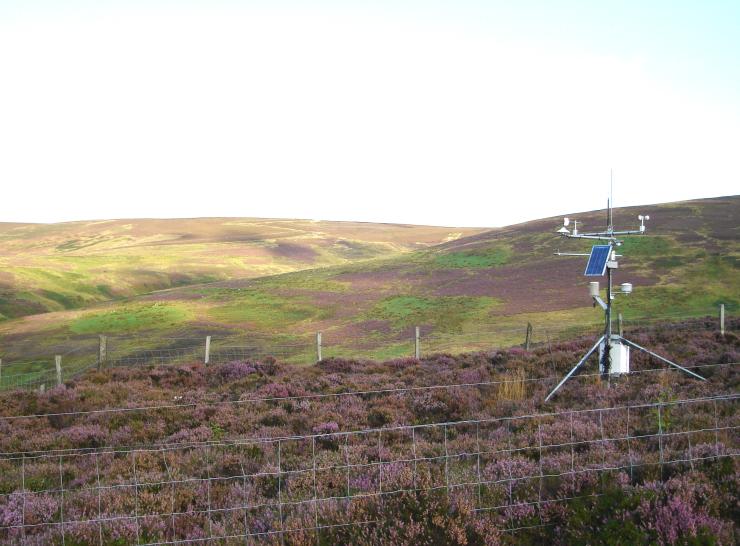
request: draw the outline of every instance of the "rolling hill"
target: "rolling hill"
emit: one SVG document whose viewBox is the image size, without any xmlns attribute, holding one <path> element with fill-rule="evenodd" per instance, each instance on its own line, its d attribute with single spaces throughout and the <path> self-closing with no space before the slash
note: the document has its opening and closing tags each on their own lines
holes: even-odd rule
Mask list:
<svg viewBox="0 0 740 546">
<path fill-rule="evenodd" d="M 367 223 L 241 218 L 204 218 L 200 219 L 150 219 L 73 222 L 54 224 L 0 224 L 0 319 L 83 307 L 97 302 L 128 297 L 166 288 L 236 278 L 251 278 L 399 254 L 481 231 L 474 229 Z"/>
<path fill-rule="evenodd" d="M 226 345 L 253 343 L 304 343 L 300 359 L 310 362 L 314 334 L 321 330 L 326 348 L 324 355 L 361 355 L 381 358 L 409 354 L 413 326 L 421 326 L 426 351 L 462 349 L 521 342 L 527 322 L 532 323 L 541 341 L 595 327 L 603 319 L 599 310 L 593 310 L 582 274 L 586 258 L 553 256 L 555 250 L 587 250 L 589 245 L 560 239 L 554 233 L 562 221 L 557 217 L 481 232 L 403 254 L 325 267 L 314 261 L 312 269 L 256 278 L 242 278 L 176 288 L 78 310 L 53 312 L 0 323 L 4 352 L 18 358 L 51 351 L 50 346 L 72 348 L 87 339 L 92 347 L 99 333 L 117 337 L 120 352 L 183 346 L 182 338 L 199 339 L 209 333 Z M 740 196 L 619 209 L 615 210 L 615 223 L 621 227 L 636 227 L 638 212 L 651 215 L 647 237 L 635 237 L 625 242 L 615 282 L 632 282 L 636 287 L 632 296 L 617 299 L 617 308 L 628 320 L 672 316 L 682 318 L 714 314 L 721 301 L 732 314 L 740 302 L 739 243 Z M 604 210 L 576 215 L 585 230 L 603 227 Z M 384 243 L 395 250 L 413 247 L 408 238 Z M 330 253 L 333 243 L 318 248 L 317 253 L 328 253 L 335 261 L 350 260 Z M 429 237 L 451 236 L 437 231 L 425 234 Z"/>
</svg>

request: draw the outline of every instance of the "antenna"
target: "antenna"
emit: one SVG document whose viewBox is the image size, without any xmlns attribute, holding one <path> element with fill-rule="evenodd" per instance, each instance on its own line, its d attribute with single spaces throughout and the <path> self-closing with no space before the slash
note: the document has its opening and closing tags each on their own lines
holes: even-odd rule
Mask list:
<svg viewBox="0 0 740 546">
<path fill-rule="evenodd" d="M 575 227 L 572 233 L 567 228 L 571 220 L 576 225 L 577 220 L 565 218 L 564 225 L 558 232 L 562 237 L 570 239 L 590 239 L 602 243 L 593 245 L 590 254 L 558 252 L 554 254 L 561 256 L 589 256 L 584 275 L 588 277 L 607 276 L 606 299 L 601 299 L 598 281 L 589 282 L 589 291 L 595 305 L 599 305 L 605 313 L 605 322 L 604 333 L 593 346 L 546 397 L 544 401 L 549 401 L 565 382 L 598 350 L 601 376 L 608 380 L 611 375 L 629 374 L 630 370 L 629 363 L 629 352 L 631 348 L 644 352 L 671 366 L 701 380 L 705 378 L 617 334 L 612 334 L 612 303 L 618 293 L 612 289 L 612 271 L 618 267 L 616 248 L 621 246 L 624 242 L 618 237 L 646 235 L 645 221 L 651 218 L 647 215 L 638 215 L 639 229 L 618 231 L 614 229 L 612 213 L 612 184 L 610 184 L 610 195 L 607 206 L 607 226 L 606 231 L 579 233 Z M 619 294 L 628 295 L 632 293 L 633 287 L 631 283 L 622 283 Z"/>
<path fill-rule="evenodd" d="M 613 215 L 612 213 L 614 204 L 613 197 L 613 169 L 610 169 L 610 195 L 608 205 L 608 230 L 613 230 Z"/>
</svg>

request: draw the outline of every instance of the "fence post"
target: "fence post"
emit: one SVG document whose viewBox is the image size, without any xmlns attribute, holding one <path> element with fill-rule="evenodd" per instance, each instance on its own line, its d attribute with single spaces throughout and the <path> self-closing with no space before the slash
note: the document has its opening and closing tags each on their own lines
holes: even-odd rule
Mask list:
<svg viewBox="0 0 740 546">
<path fill-rule="evenodd" d="M 39 387 L 39 394 L 44 394 L 45 392 L 45 385 L 43 382 Z"/>
<path fill-rule="evenodd" d="M 0 358 L 0 385 L 2 382 L 2 358 Z"/>
<path fill-rule="evenodd" d="M 416 325 L 415 330 L 415 357 L 416 359 L 420 359 L 421 354 L 420 347 L 420 327 Z"/>
<path fill-rule="evenodd" d="M 529 351 L 530 350 L 530 346 L 532 333 L 532 326 L 528 321 L 527 326 L 525 345 L 525 350 Z"/>
<path fill-rule="evenodd" d="M 320 362 L 322 359 L 322 333 L 318 331 L 316 340 L 317 346 L 317 362 Z"/>
<path fill-rule="evenodd" d="M 623 317 L 622 313 L 619 313 L 618 316 L 618 330 L 620 338 L 622 335 L 623 337 Z"/>
<path fill-rule="evenodd" d="M 103 335 L 99 335 L 99 352 L 98 365 L 97 367 L 99 372 L 102 368 L 107 358 L 107 337 Z"/>
<path fill-rule="evenodd" d="M 57 386 L 60 386 L 62 383 L 62 370 L 61 366 L 62 360 L 62 356 L 60 355 L 55 355 L 55 366 L 56 370 Z"/>
<path fill-rule="evenodd" d="M 209 364 L 210 356 L 210 348 L 211 336 L 209 335 L 210 336 L 206 336 L 205 349 L 204 362 L 205 366 Z"/>
<path fill-rule="evenodd" d="M 724 337 L 725 331 L 725 308 L 724 304 L 720 304 L 719 314 L 720 328 L 720 332 Z"/>
</svg>

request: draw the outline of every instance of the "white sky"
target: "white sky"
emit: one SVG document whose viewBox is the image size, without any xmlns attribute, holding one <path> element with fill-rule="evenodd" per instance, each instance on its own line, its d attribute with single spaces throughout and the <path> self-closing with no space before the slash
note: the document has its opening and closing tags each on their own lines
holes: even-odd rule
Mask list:
<svg viewBox="0 0 740 546">
<path fill-rule="evenodd" d="M 68 12 L 0 13 L 0 221 L 57 221 L 94 218 L 226 216 L 290 217 L 476 226 L 497 226 L 560 213 L 603 208 L 608 193 L 610 168 L 614 168 L 616 205 L 660 202 L 739 193 L 740 110 L 737 93 L 723 89 L 723 78 L 698 86 L 688 63 L 684 73 L 660 65 L 671 56 L 646 49 L 597 47 L 551 35 L 539 36 L 534 29 L 476 24 L 474 18 L 423 17 L 424 12 L 371 10 L 236 7 L 230 4 L 211 9 L 196 2 L 186 9 L 134 7 Z"/>
</svg>

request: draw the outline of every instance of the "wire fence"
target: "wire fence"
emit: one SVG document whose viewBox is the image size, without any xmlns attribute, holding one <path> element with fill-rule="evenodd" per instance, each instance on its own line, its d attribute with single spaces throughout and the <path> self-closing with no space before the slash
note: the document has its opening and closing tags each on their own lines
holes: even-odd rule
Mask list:
<svg viewBox="0 0 740 546">
<path fill-rule="evenodd" d="M 329 542 L 346 528 L 383 525 L 388 516 L 381 507 L 399 497 L 441 495 L 470 502 L 477 514 L 512 532 L 551 524 L 549 506 L 599 494 L 620 474 L 635 480 L 659 479 L 678 469 L 692 469 L 724 459 L 734 459 L 740 454 L 737 417 L 737 394 L 672 401 L 484 419 L 474 419 L 292 436 L 122 448 L 71 449 L 63 451 L 0 454 L 0 509 L 14 516 L 0 524 L 0 537 L 4 543 L 92 543 L 185 544 L 193 542 L 256 542 L 279 543 L 298 535 L 316 543 Z"/>
<path fill-rule="evenodd" d="M 170 346 L 157 348 L 139 348 L 137 337 L 121 336 L 107 336 L 105 353 L 99 352 L 87 341 L 83 346 L 62 352 L 61 373 L 56 371 L 54 358 L 32 360 L 0 361 L 0 390 L 47 387 L 75 378 L 96 367 L 123 367 L 173 365 L 199 363 L 217 365 L 239 360 L 261 360 L 272 358 L 291 363 L 310 364 L 326 358 L 385 359 L 407 356 L 425 356 L 437 353 L 455 353 L 506 348 L 520 346 L 530 349 L 549 346 L 553 343 L 582 336 L 588 330 L 598 331 L 601 324 L 597 322 L 553 328 L 552 324 L 534 322 L 515 327 L 505 325 L 488 328 L 467 329 L 456 332 L 435 331 L 432 327 L 420 327 L 418 337 L 413 327 L 391 336 L 379 337 L 352 347 L 350 339 L 334 334 L 296 337 L 251 334 L 244 344 L 232 338 L 203 337 L 199 338 L 188 337 L 161 339 L 160 343 Z M 614 329 L 624 330 L 628 334 L 637 330 L 648 332 L 666 328 L 694 331 L 737 331 L 740 324 L 738 317 L 728 317 L 721 325 L 716 316 L 690 317 L 674 314 L 621 319 Z M 27 372 L 20 372 L 15 370 L 34 370 Z"/>
</svg>

